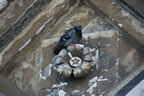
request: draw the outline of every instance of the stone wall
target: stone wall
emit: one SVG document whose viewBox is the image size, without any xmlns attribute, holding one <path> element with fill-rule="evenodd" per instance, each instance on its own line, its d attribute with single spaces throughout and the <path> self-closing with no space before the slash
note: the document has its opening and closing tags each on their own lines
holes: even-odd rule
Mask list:
<svg viewBox="0 0 144 96">
<path fill-rule="evenodd" d="M 49 36 L 54 34 L 53 32 L 59 24 L 61 24 L 64 19 L 66 19 L 73 9 L 78 2 L 75 0 L 72 2 L 71 2 L 68 0 L 64 0 L 57 2 L 59 1 L 55 0 L 49 3 L 47 3 L 47 7 L 44 3 L 44 0 L 40 1 L 41 0 L 38 0 L 38 2 L 33 4 L 36 8 L 30 7 L 32 8 L 28 9 L 28 13 L 26 14 L 24 14 L 24 18 L 22 18 L 22 22 L 20 19 L 19 23 L 16 23 L 16 26 L 15 26 L 7 33 L 5 33 L 7 37 L 8 35 L 11 37 L 9 38 L 4 38 L 4 36 L 2 36 L 4 40 L 2 40 L 1 41 L 3 45 L 3 49 L 0 54 L 0 65 L 1 73 L 6 72 L 8 72 L 9 73 L 15 66 L 19 62 L 23 59 L 25 55 L 31 51 L 39 44 L 40 44 L 41 40 Z M 31 15 L 32 12 L 35 13 L 35 12 L 37 13 L 37 6 L 40 12 L 40 10 L 42 11 L 35 17 L 34 18 L 32 13 Z M 31 21 L 27 19 L 32 19 L 31 22 L 29 24 L 25 23 L 25 22 Z M 26 27 L 23 28 L 23 23 Z M 41 8 L 44 6 L 45 6 L 42 10 Z M 5 43 L 4 41 L 5 39 L 6 41 Z M 29 45 L 28 47 L 27 49 L 27 45 Z M 14 57 L 18 57 L 17 59 Z M 5 44 L 7 42 L 7 45 L 6 45 Z M 4 49 L 4 45 L 5 45 L 5 48 Z M 34 11 L 30 11 L 31 10 L 32 10 Z M 10 31 L 10 34 L 8 34 L 9 33 Z M 14 33 L 16 34 L 11 34 Z M 6 40 L 7 39 L 8 39 L 8 41 Z M 10 71 L 5 71 L 8 70 Z M 30 15 L 27 15 L 28 14 Z M 13 41 L 10 41 L 11 40 Z"/>
<path fill-rule="evenodd" d="M 25 10 L 22 10 L 21 7 L 24 6 L 25 2 L 27 3 L 27 1 L 23 1 L 21 0 L 21 2 L 22 4 L 19 3 L 19 1 L 12 2 L 12 3 L 19 4 L 20 8 L 21 9 L 16 9 L 16 5 L 12 4 L 14 5 L 10 7 L 15 7 L 12 11 L 8 12 L 9 14 L 6 14 L 2 13 L 4 14 L 3 17 L 1 16 L 2 19 L 4 16 L 5 18 L 3 21 L 3 22 L 7 22 L 12 24 L 10 26 L 8 26 L 9 24 L 4 24 L 4 25 L 0 26 L 1 27 L 0 31 L 4 31 L 0 33 L 0 52 L 16 37 L 29 22 L 40 12 L 42 8 L 46 3 L 47 1 L 47 3 L 51 1 L 52 0 L 40 0 L 32 1 L 32 0 L 30 1 L 28 0 L 30 4 L 28 5 L 30 6 L 26 6 Z M 6 16 L 4 15 L 8 15 L 10 16 L 10 12 L 15 12 L 16 11 L 20 12 L 19 13 L 19 17 L 14 15 L 18 15 L 18 14 L 14 14 L 11 13 L 11 15 L 12 15 L 16 18 L 14 22 L 14 19 L 12 23 L 10 22 L 9 22 L 10 20 L 6 18 Z M 3 26 L 5 25 L 5 30 L 2 26 Z M 13 19 L 14 18 L 11 18 L 9 19 Z"/>
<path fill-rule="evenodd" d="M 144 25 L 127 11 L 124 9 L 117 3 L 113 0 L 83 0 L 83 1 L 94 9 L 98 8 L 100 10 L 104 12 L 108 17 L 119 25 L 119 27 L 120 27 L 125 30 L 129 34 L 137 40 L 142 44 L 144 45 L 144 35 L 143 37 L 144 31 Z"/>
</svg>

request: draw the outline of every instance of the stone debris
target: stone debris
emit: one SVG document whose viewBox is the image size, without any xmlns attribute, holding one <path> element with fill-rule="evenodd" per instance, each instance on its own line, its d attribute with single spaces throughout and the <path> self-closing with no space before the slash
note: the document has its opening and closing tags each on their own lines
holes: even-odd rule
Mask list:
<svg viewBox="0 0 144 96">
<path fill-rule="evenodd" d="M 95 87 L 97 87 L 97 82 L 96 82 L 86 91 L 90 93 L 88 94 L 92 94 Z"/>
<path fill-rule="evenodd" d="M 54 66 L 51 64 L 49 64 L 44 70 L 43 76 L 41 76 L 47 78 L 51 75 L 51 73 L 52 69 L 50 69 Z M 45 78 L 43 78 L 43 79 L 44 79 Z"/>
<path fill-rule="evenodd" d="M 96 85 L 100 82 L 109 80 L 107 78 L 103 78 L 103 76 L 98 77 L 96 76 L 94 77 L 93 78 L 89 80 L 88 84 L 89 88 L 88 87 L 87 92 L 90 92 L 88 93 L 92 95 L 94 88 L 98 86 Z"/>
<path fill-rule="evenodd" d="M 89 47 L 85 47 L 82 52 L 83 55 L 86 55 L 90 53 L 90 48 Z"/>
<path fill-rule="evenodd" d="M 72 93 L 78 93 L 82 91 L 79 90 L 76 90 L 72 91 Z"/>
<path fill-rule="evenodd" d="M 58 96 L 65 96 L 66 94 L 66 92 L 62 90 L 59 90 L 58 92 Z"/>
<path fill-rule="evenodd" d="M 53 18 L 53 16 L 51 17 L 39 28 L 35 34 L 36 35 L 37 35 L 43 30 L 47 23 L 49 23 Z"/>
<path fill-rule="evenodd" d="M 83 95 L 84 91 L 78 90 L 73 90 L 70 94 L 70 96 L 83 96 L 84 94 Z"/>
<path fill-rule="evenodd" d="M 91 82 L 96 82 L 98 78 L 97 76 L 95 77 L 88 81 Z"/>
<path fill-rule="evenodd" d="M 122 27 L 122 24 L 117 24 L 121 27 Z"/>
<path fill-rule="evenodd" d="M 51 87 L 53 88 L 57 88 L 62 87 L 68 85 L 68 83 L 66 82 L 60 82 L 60 84 L 55 84 Z"/>
<path fill-rule="evenodd" d="M 108 79 L 107 78 L 103 78 L 103 76 L 100 76 L 100 79 L 99 77 L 97 81 L 100 81 L 98 82 L 103 81 L 107 81 Z"/>
</svg>

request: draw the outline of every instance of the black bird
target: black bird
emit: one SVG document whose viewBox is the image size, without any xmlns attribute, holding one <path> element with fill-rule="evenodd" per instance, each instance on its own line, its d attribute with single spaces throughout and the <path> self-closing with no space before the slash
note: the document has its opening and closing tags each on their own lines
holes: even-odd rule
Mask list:
<svg viewBox="0 0 144 96">
<path fill-rule="evenodd" d="M 53 53 L 57 55 L 63 48 L 67 48 L 68 46 L 72 44 L 76 44 L 80 43 L 80 41 L 82 37 L 82 26 L 80 25 L 75 25 L 74 27 L 68 30 L 61 36 L 59 41 L 57 45 L 55 46 L 54 51 Z"/>
</svg>

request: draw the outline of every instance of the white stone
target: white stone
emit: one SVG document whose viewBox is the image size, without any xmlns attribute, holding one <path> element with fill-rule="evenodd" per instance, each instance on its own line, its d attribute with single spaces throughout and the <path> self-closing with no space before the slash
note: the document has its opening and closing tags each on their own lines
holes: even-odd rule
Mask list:
<svg viewBox="0 0 144 96">
<path fill-rule="evenodd" d="M 122 27 L 122 24 L 117 24 L 121 27 Z"/>
<path fill-rule="evenodd" d="M 96 82 L 98 78 L 97 76 L 95 77 L 88 81 L 91 82 Z"/>
<path fill-rule="evenodd" d="M 45 75 L 41 77 L 45 77 L 42 79 L 47 78 L 51 75 L 52 71 L 53 64 L 52 66 L 52 64 L 48 64 L 48 65 L 44 70 L 44 74 L 42 75 Z"/>
<path fill-rule="evenodd" d="M 59 96 L 65 96 L 66 94 L 66 92 L 62 90 L 59 90 L 58 95 Z"/>
<path fill-rule="evenodd" d="M 79 93 L 81 91 L 79 90 L 76 90 L 72 91 L 72 93 Z"/>
<path fill-rule="evenodd" d="M 46 80 L 46 77 L 44 76 L 42 76 L 41 79 Z"/>
<path fill-rule="evenodd" d="M 96 81 L 100 81 L 98 82 L 103 81 L 107 81 L 109 79 L 105 78 L 100 78 Z"/>
<path fill-rule="evenodd" d="M 19 48 L 19 52 L 20 51 L 24 48 L 31 42 L 31 38 L 25 42 L 23 46 Z"/>
<path fill-rule="evenodd" d="M 97 88 L 97 82 L 96 82 L 86 91 L 90 93 L 88 94 L 92 94 L 93 92 L 93 90 L 96 86 Z"/>
<path fill-rule="evenodd" d="M 68 83 L 66 82 L 60 82 L 60 84 L 55 84 L 51 87 L 53 88 L 57 88 L 62 87 L 68 85 Z"/>
<path fill-rule="evenodd" d="M 8 3 L 8 1 L 6 0 L 0 0 L 0 10 L 2 10 Z"/>
</svg>

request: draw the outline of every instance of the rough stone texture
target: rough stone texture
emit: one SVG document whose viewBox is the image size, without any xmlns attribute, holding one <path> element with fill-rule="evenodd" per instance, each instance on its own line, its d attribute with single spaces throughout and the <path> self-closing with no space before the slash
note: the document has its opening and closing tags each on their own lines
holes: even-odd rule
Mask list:
<svg viewBox="0 0 144 96">
<path fill-rule="evenodd" d="M 128 12 L 122 8 L 113 0 L 103 0 L 105 1 L 101 0 L 83 0 L 85 3 L 97 10 L 97 8 L 105 13 L 111 20 L 116 21 L 118 25 L 121 25 L 118 27 L 121 27 L 132 36 L 142 44 L 144 45 L 143 39 L 144 41 L 143 33 L 144 35 L 144 24 L 143 26 L 142 22 L 139 21 Z"/>
<path fill-rule="evenodd" d="M 93 10 L 89 8 L 86 7 L 88 6 L 82 5 L 84 6 L 79 5 L 79 9 L 78 7 L 76 11 L 75 9 L 73 13 L 71 14 L 74 14 L 69 16 L 69 18 L 68 16 L 69 20 L 66 20 L 59 29 L 60 30 L 56 30 L 59 31 L 55 33 L 54 36 L 54 37 L 58 37 L 64 33 L 62 32 L 64 32 L 75 25 L 75 24 L 79 24 L 82 25 L 83 28 L 85 28 L 89 22 L 90 22 L 95 18 L 96 14 L 94 13 L 97 13 Z"/>
<path fill-rule="evenodd" d="M 62 94 L 70 96 L 90 96 L 88 95 L 97 96 L 107 96 L 108 93 L 110 93 L 112 88 L 117 89 L 117 85 L 121 83 L 126 78 L 131 74 L 134 75 L 133 72 L 139 67 L 141 67 L 144 61 L 143 58 L 143 52 L 137 48 L 143 49 L 140 43 L 134 42 L 130 42 L 136 40 L 130 36 L 123 31 L 120 27 L 116 27 L 113 25 L 113 21 L 109 20 L 100 10 L 91 10 L 88 6 L 84 5 L 75 1 L 71 2 L 68 0 L 53 0 L 47 7 L 42 10 L 39 15 L 35 17 L 32 21 L 15 39 L 4 51 L 6 51 L 0 56 L 4 56 L 2 60 L 5 60 L 2 62 L 9 62 L 3 68 L 0 72 L 1 75 L 3 75 L 16 85 L 17 87 L 21 89 L 25 92 L 30 96 L 48 96 L 46 95 L 55 96 Z M 77 79 L 71 78 L 62 78 L 56 71 L 52 61 L 53 57 L 55 56 L 52 51 L 54 47 L 59 39 L 53 37 L 59 37 L 67 29 L 71 27 L 76 24 L 81 24 L 83 27 L 83 39 L 81 43 L 83 43 L 85 47 L 90 47 L 93 52 L 95 62 L 92 63 L 90 73 L 85 77 Z M 112 94 L 108 96 L 113 96 Z M 12 57 L 12 59 L 9 58 Z"/>
<path fill-rule="evenodd" d="M 0 37 L 1 37 L 0 40 L 0 52 L 16 37 L 29 22 L 39 13 L 44 5 L 45 3 L 46 5 L 46 1 L 49 2 L 51 1 L 49 0 L 38 0 L 34 2 L 33 0 L 30 0 L 26 1 L 21 1 L 21 2 L 19 1 L 11 2 L 16 4 L 14 5 L 14 4 L 9 7 L 15 7 L 11 9 L 13 11 L 7 10 L 11 12 L 6 13 L 8 14 L 4 13 L 1 15 L 1 19 L 0 20 L 5 23 L 1 25 L 0 32 L 1 30 Z M 15 18 L 15 22 L 14 20 L 10 22 L 11 18 L 12 19 Z M 5 26 L 5 31 L 2 26 Z M 10 16 L 10 15 L 12 16 L 8 18 L 7 15 Z M 32 2 L 33 4 L 30 7 L 30 5 Z M 17 11 L 16 13 L 12 13 L 15 11 Z M 24 6 L 25 9 L 21 8 Z M 17 6 L 16 5 L 18 5 L 18 8 L 16 9 Z M 6 23 L 4 22 L 8 22 L 8 24 Z M 21 17 L 22 12 L 23 14 Z M 19 9 L 21 10 L 18 10 Z M 10 24 L 12 25 L 9 25 Z"/>
<path fill-rule="evenodd" d="M 0 96 L 29 96 L 27 95 L 22 91 L 19 89 L 18 89 L 16 85 L 12 83 L 8 80 L 5 78 L 1 76 L 0 77 L 0 87 L 1 85 L 0 90 Z"/>
<path fill-rule="evenodd" d="M 14 66 L 20 61 L 16 61 L 22 59 L 27 52 L 19 52 L 24 49 L 24 48 L 27 50 L 30 52 L 30 50 L 34 50 L 32 49 L 39 44 L 40 44 L 41 40 L 45 38 L 45 37 L 49 35 L 47 34 L 51 35 L 54 31 L 54 27 L 56 27 L 61 21 L 62 20 L 66 18 L 69 13 L 73 10 L 72 8 L 76 6 L 77 6 L 78 1 L 76 4 L 76 1 L 70 2 L 68 0 L 64 1 L 65 0 L 57 2 L 57 0 L 55 0 L 49 4 L 50 5 L 45 8 L 44 8 L 40 14 L 34 18 L 32 22 L 26 26 L 21 33 L 21 34 L 18 35 L 0 54 L 0 62 L 1 68 L 3 67 L 7 68 L 5 69 L 6 71 L 9 64 L 11 65 L 11 69 L 13 65 Z M 19 57 L 20 58 L 16 60 L 12 60 L 14 62 L 12 63 L 8 63 L 10 62 L 13 56 Z M 30 48 L 29 50 L 28 48 L 25 48 L 28 45 L 29 45 Z M 23 54 L 23 56 L 18 56 L 19 53 L 19 55 Z M 31 42 L 35 42 L 36 43 L 31 43 Z M 15 54 L 18 53 L 17 55 Z M 50 13 L 52 14 L 49 14 Z"/>
<path fill-rule="evenodd" d="M 34 76 L 29 76 L 27 71 L 20 71 L 23 73 L 18 76 L 22 76 L 22 80 L 26 76 L 29 81 L 25 80 L 24 81 L 19 81 L 15 76 L 10 75 L 13 79 L 11 80 L 16 80 L 18 85 L 26 92 L 33 94 L 38 94 L 38 96 L 54 95 L 58 95 L 62 91 L 67 95 L 73 96 L 80 95 L 80 96 L 84 95 L 88 96 L 94 94 L 99 96 L 101 95 L 106 96 L 110 89 L 115 85 L 116 85 L 135 69 L 137 67 L 142 64 L 143 60 L 140 53 L 138 51 L 134 46 L 134 44 L 129 43 L 122 33 L 119 33 L 119 31 L 113 27 L 110 23 L 103 19 L 99 19 L 102 17 L 97 16 L 98 19 L 93 19 L 86 27 L 85 26 L 83 31 L 84 33 L 83 37 L 87 40 L 88 40 L 88 44 L 84 45 L 92 48 L 91 50 L 94 48 L 98 48 L 93 54 L 97 54 L 94 58 L 96 61 L 92 64 L 92 68 L 90 71 L 89 75 L 83 78 L 78 79 L 70 78 L 66 79 L 61 77 L 55 70 L 55 66 L 52 63 L 52 57 L 53 59 L 54 55 L 52 52 L 52 50 L 56 44 L 58 40 L 57 38 L 47 39 L 43 41 L 42 42 L 41 46 L 31 53 L 31 55 L 27 55 L 27 59 L 26 59 L 22 62 L 27 62 L 30 64 L 22 63 L 26 65 L 25 66 L 24 68 L 29 68 L 27 67 L 33 65 L 33 69 L 30 69 Z M 32 57 L 42 58 L 40 63 L 38 63 L 38 66 L 34 67 L 37 63 L 35 63 L 36 61 L 34 60 L 40 60 Z M 38 68 L 40 70 L 34 71 L 33 71 L 34 68 Z M 40 51 L 39 55 L 32 56 L 32 54 L 38 54 Z M 15 70 L 13 70 L 17 73 L 21 73 Z M 134 61 L 135 59 L 135 63 L 131 63 Z M 17 69 L 21 68 L 22 67 L 18 67 Z M 130 64 L 133 66 L 128 66 Z M 33 90 L 37 90 L 38 91 L 33 91 Z M 100 23 L 101 25 L 98 24 Z M 40 79 L 35 79 L 38 78 Z M 32 91 L 27 91 L 30 90 Z"/>
<path fill-rule="evenodd" d="M 85 36 L 89 36 L 89 44 L 86 46 L 91 46 L 92 48 L 96 46 L 103 46 L 95 52 L 98 54 L 95 58 L 96 62 L 94 64 L 90 73 L 87 77 L 79 79 L 74 79 L 73 81 L 73 78 L 67 79 L 62 78 L 54 71 L 56 70 L 51 69 L 51 74 L 47 79 L 41 80 L 41 86 L 43 90 L 45 95 L 41 95 L 44 96 L 47 94 L 51 94 L 56 95 L 59 90 L 63 90 L 68 96 L 71 95 L 80 95 L 80 96 L 85 94 L 87 96 L 94 94 L 99 96 L 101 95 L 106 96 L 106 95 L 111 87 L 112 88 L 115 84 L 117 84 L 126 76 L 137 66 L 143 62 L 143 61 L 140 55 L 133 46 L 134 45 L 129 44 L 129 43 L 126 38 L 119 37 L 120 33 L 119 34 L 117 30 L 115 30 L 111 27 L 112 28 L 107 30 L 111 30 L 111 32 L 107 31 L 103 31 L 102 33 L 102 30 L 106 30 L 101 28 L 101 31 L 99 33 L 99 27 L 95 26 L 98 25 L 96 24 L 97 20 L 93 20 L 85 29 L 84 32 L 87 32 L 83 35 Z M 133 60 L 133 56 L 137 56 L 139 57 L 137 58 L 134 57 L 136 62 L 134 65 L 135 66 L 126 66 Z M 47 46 L 47 53 L 49 53 L 51 47 L 50 46 Z M 103 32 L 105 32 L 107 34 L 112 34 L 110 35 L 104 35 Z M 92 33 L 91 33 L 93 28 L 93 30 L 96 30 Z M 100 22 L 104 22 L 107 23 L 104 20 Z M 49 62 L 49 64 L 51 63 L 50 61 L 47 61 L 47 63 Z M 55 42 L 51 45 L 54 46 Z M 124 58 L 128 58 L 126 60 L 126 62 Z M 63 85 L 63 83 L 66 83 L 66 85 Z M 96 25 L 93 24 L 94 21 Z M 104 25 L 102 23 L 101 27 Z M 75 93 L 75 90 L 78 90 L 78 92 L 76 91 Z M 104 26 L 104 28 L 106 27 L 108 26 Z M 91 30 L 91 31 L 88 30 L 92 29 Z M 90 31 L 91 35 L 89 33 Z M 120 35 L 123 36 L 123 34 Z M 93 37 L 94 35 L 95 37 L 95 38 Z M 49 42 L 48 39 L 47 42 Z M 136 54 L 138 55 L 133 55 Z M 138 63 L 137 61 L 138 59 Z"/>
</svg>

